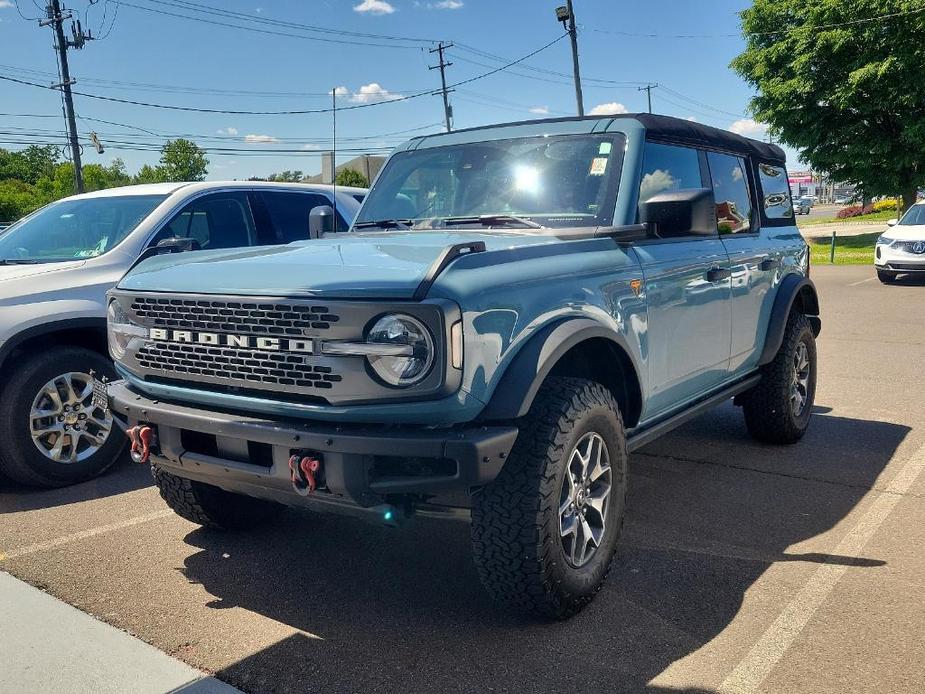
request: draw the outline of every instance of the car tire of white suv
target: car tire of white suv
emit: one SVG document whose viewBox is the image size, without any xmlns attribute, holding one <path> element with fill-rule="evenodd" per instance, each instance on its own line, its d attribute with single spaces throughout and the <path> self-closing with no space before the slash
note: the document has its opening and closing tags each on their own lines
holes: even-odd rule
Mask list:
<svg viewBox="0 0 925 694">
<path fill-rule="evenodd" d="M 111 466 L 125 448 L 126 439 L 115 425 L 111 413 L 92 406 L 92 371 L 99 377 L 116 377 L 111 362 L 99 353 L 81 347 L 56 346 L 22 358 L 0 392 L 0 439 L 6 443 L 0 456 L 0 473 L 18 483 L 41 487 L 60 487 L 92 478 Z"/>
</svg>

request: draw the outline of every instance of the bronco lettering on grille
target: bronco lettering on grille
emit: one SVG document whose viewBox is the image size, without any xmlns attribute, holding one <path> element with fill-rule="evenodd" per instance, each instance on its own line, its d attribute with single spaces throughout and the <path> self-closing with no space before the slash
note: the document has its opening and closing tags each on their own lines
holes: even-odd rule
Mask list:
<svg viewBox="0 0 925 694">
<path fill-rule="evenodd" d="M 248 335 L 241 335 L 183 330 L 171 330 L 160 328 L 150 328 L 149 335 L 151 340 L 179 343 L 187 343 L 216 346 L 238 347 L 269 351 L 280 351 L 306 353 L 310 354 L 314 352 L 312 339 L 290 339 L 271 337 L 259 337 Z"/>
</svg>

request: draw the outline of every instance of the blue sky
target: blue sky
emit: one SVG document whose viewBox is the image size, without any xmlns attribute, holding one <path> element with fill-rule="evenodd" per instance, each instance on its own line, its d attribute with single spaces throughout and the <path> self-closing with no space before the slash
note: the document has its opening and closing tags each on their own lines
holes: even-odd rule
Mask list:
<svg viewBox="0 0 925 694">
<path fill-rule="evenodd" d="M 330 107 L 330 90 L 337 88 L 339 108 L 380 104 L 338 112 L 338 148 L 375 151 L 395 145 L 411 135 L 441 130 L 443 114 L 441 97 L 427 95 L 389 104 L 389 100 L 439 87 L 431 39 L 458 43 L 448 51 L 448 83 L 472 78 L 532 52 L 562 35 L 553 13 L 558 0 L 226 0 L 97 0 L 70 0 L 65 3 L 99 39 L 68 53 L 77 92 L 152 103 L 240 111 L 312 110 Z M 751 91 L 727 66 L 742 48 L 737 13 L 748 4 L 742 1 L 649 0 L 645 3 L 608 0 L 575 0 L 586 109 L 645 111 L 646 95 L 637 87 L 649 82 L 663 85 L 653 91 L 653 110 L 764 138 L 764 131 L 747 118 L 746 107 Z M 119 155 L 131 171 L 158 160 L 156 149 L 169 136 L 188 134 L 202 146 L 245 151 L 210 155 L 210 179 L 240 178 L 288 169 L 321 170 L 317 152 L 330 146 L 331 114 L 251 115 L 181 112 L 75 97 L 81 134 L 96 131 L 107 148 L 101 156 L 87 146 L 83 160 L 106 164 Z M 451 95 L 457 128 L 576 112 L 568 40 L 562 40 L 514 68 L 466 84 Z M 38 17 L 40 0 L 0 0 L 0 75 L 46 84 L 56 81 L 51 31 L 19 16 Z M 0 140 L 62 141 L 61 103 L 57 92 L 0 80 Z M 305 25 L 352 33 L 311 32 Z M 164 13 L 235 25 L 230 27 Z M 238 15 L 215 13 L 215 7 Z"/>
</svg>

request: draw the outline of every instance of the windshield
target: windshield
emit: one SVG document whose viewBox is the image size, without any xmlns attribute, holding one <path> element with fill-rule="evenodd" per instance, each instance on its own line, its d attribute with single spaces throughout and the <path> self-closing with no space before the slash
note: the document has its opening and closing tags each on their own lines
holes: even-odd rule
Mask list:
<svg viewBox="0 0 925 694">
<path fill-rule="evenodd" d="M 900 225 L 925 225 L 925 205 L 921 205 L 917 204 L 910 207 L 909 209 L 899 222 Z"/>
<path fill-rule="evenodd" d="M 46 206 L 4 232 L 0 233 L 0 261 L 48 262 L 96 257 L 112 249 L 128 235 L 159 203 L 166 199 L 167 195 L 146 195 L 142 196 L 116 196 L 82 199 L 63 200 Z"/>
<path fill-rule="evenodd" d="M 618 134 L 552 136 L 508 139 L 401 152 L 392 156 L 369 193 L 356 221 L 358 225 L 387 220 L 401 220 L 416 230 L 458 226 L 462 217 L 465 223 L 492 226 L 550 227 L 554 228 L 610 225 L 613 216 L 624 148 L 624 137 Z"/>
</svg>

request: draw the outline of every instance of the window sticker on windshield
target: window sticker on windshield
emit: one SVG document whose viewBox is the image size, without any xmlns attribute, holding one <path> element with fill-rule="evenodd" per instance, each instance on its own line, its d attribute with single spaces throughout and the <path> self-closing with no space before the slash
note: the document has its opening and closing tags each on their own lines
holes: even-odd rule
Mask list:
<svg viewBox="0 0 925 694">
<path fill-rule="evenodd" d="M 612 150 L 612 143 L 608 142 L 601 142 L 599 146 L 599 154 L 604 155 L 610 154 Z"/>
<path fill-rule="evenodd" d="M 596 176 L 601 176 L 605 173 L 608 161 L 607 157 L 595 157 L 592 161 L 589 173 L 589 175 Z"/>
</svg>

